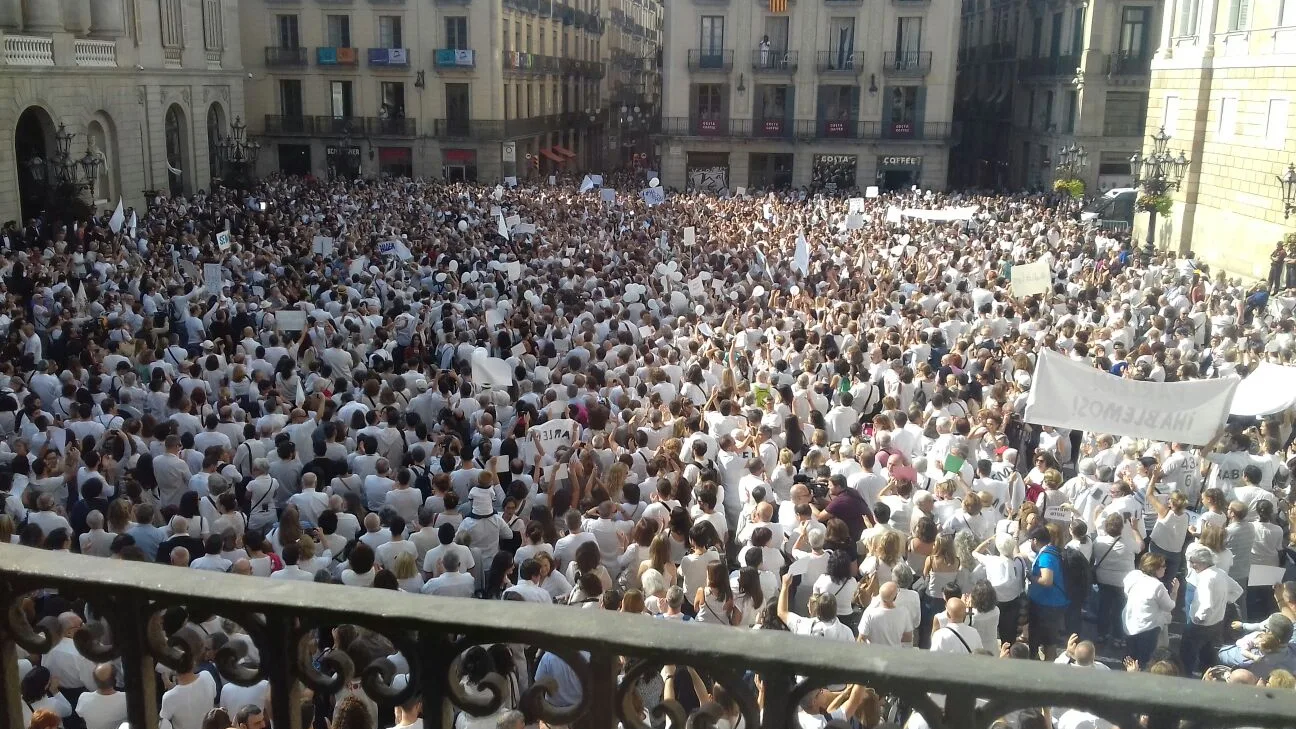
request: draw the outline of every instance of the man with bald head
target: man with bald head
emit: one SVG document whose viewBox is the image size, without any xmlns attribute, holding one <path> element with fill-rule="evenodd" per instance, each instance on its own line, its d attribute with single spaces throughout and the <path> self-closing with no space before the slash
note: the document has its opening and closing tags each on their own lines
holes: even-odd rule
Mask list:
<svg viewBox="0 0 1296 729">
<path fill-rule="evenodd" d="M 958 654 L 972 654 L 984 648 L 978 631 L 966 623 L 967 609 L 966 603 L 960 598 L 950 598 L 946 603 L 946 614 L 949 618 L 948 624 L 932 633 L 930 650 L 937 652 L 946 652 Z"/>
<path fill-rule="evenodd" d="M 103 663 L 94 667 L 93 672 L 94 691 L 87 691 L 78 698 L 75 710 L 85 723 L 86 729 L 117 729 L 127 718 L 127 709 L 126 694 L 116 690 L 117 675 L 115 667 L 110 663 Z"/>
<path fill-rule="evenodd" d="M 893 582 L 887 582 L 880 588 L 877 600 L 865 610 L 859 624 L 858 641 L 864 643 L 900 647 L 907 641 L 912 640 L 911 620 L 907 610 L 898 608 L 896 602 L 899 590 L 898 585 Z"/>
<path fill-rule="evenodd" d="M 172 566 L 183 567 L 189 567 L 190 563 L 190 552 L 184 547 L 174 547 L 170 552 L 169 562 Z"/>
<path fill-rule="evenodd" d="M 94 665 L 77 651 L 74 641 L 75 634 L 83 629 L 83 622 L 80 616 L 73 612 L 64 612 L 57 617 L 60 640 L 44 658 L 42 663 L 58 681 L 59 686 L 64 690 L 77 691 L 90 688 L 94 685 L 93 671 Z"/>
<path fill-rule="evenodd" d="M 1095 645 L 1091 641 L 1081 640 L 1078 635 L 1072 634 L 1069 639 L 1066 650 L 1055 659 L 1055 663 L 1085 668 L 1095 668 L 1101 670 L 1109 670 L 1108 666 L 1096 660 L 1097 653 Z"/>
</svg>

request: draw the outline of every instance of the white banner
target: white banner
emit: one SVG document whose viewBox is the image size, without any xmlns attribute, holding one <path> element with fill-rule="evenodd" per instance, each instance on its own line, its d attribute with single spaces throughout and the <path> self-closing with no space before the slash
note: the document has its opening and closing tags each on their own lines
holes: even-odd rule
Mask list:
<svg viewBox="0 0 1296 729">
<path fill-rule="evenodd" d="M 568 419 L 557 419 L 529 428 L 525 441 L 527 454 L 524 459 L 528 463 L 533 462 L 535 454 L 533 439 L 533 435 L 539 438 L 540 444 L 546 454 L 553 455 L 557 448 L 571 445 L 574 441 L 574 433 L 578 426 L 575 420 Z"/>
<path fill-rule="evenodd" d="M 961 221 L 970 220 L 980 207 L 976 205 L 963 207 L 938 210 L 914 209 L 906 209 L 899 211 L 902 216 L 923 220 L 938 222 Z"/>
<path fill-rule="evenodd" d="M 802 275 L 809 275 L 809 253 L 808 244 L 803 234 L 799 233 L 797 238 L 793 261 L 793 269 L 801 271 Z"/>
<path fill-rule="evenodd" d="M 221 264 L 211 263 L 205 263 L 203 266 L 203 275 L 204 287 L 210 294 L 219 294 L 223 285 L 223 270 Z"/>
<path fill-rule="evenodd" d="M 1162 441 L 1202 445 L 1210 441 L 1226 420 L 1239 380 L 1235 377 L 1175 383 L 1139 381 L 1115 376 L 1047 349 L 1041 352 L 1035 371 L 1024 418 L 1030 423 Z"/>
<path fill-rule="evenodd" d="M 607 202 L 616 203 L 616 191 L 609 188 L 602 188 L 600 191 L 600 197 L 603 202 Z"/>
<path fill-rule="evenodd" d="M 1019 297 L 1025 297 L 1037 294 L 1043 294 L 1049 292 L 1051 285 L 1051 272 L 1046 261 L 1039 260 L 1028 264 L 1013 264 L 1010 273 L 1010 277 L 1013 295 Z"/>
<path fill-rule="evenodd" d="M 696 240 L 696 229 L 692 226 L 684 228 L 684 243 L 690 246 L 694 244 Z"/>
<path fill-rule="evenodd" d="M 1238 387 L 1230 409 L 1232 415 L 1249 417 L 1261 417 L 1285 411 L 1296 405 L 1296 367 L 1284 366 L 1262 361 L 1255 370 L 1242 380 Z"/>
<path fill-rule="evenodd" d="M 275 313 L 275 321 L 277 329 L 284 332 L 299 332 L 304 330 L 306 322 L 306 313 L 299 310 L 283 310 Z"/>
<path fill-rule="evenodd" d="M 887 210 L 885 220 L 888 224 L 897 224 L 901 223 L 902 215 L 900 208 L 891 205 Z"/>
<path fill-rule="evenodd" d="M 473 383 L 484 389 L 499 390 L 507 389 L 513 382 L 512 369 L 504 359 L 482 356 L 473 358 L 471 364 Z"/>
<path fill-rule="evenodd" d="M 848 213 L 863 213 L 865 209 L 865 198 L 850 198 L 848 201 Z"/>
</svg>

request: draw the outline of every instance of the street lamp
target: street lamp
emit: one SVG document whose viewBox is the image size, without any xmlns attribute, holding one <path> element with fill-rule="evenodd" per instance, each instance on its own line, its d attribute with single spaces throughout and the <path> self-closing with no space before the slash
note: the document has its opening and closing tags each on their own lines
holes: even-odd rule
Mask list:
<svg viewBox="0 0 1296 729">
<path fill-rule="evenodd" d="M 1282 189 L 1283 195 L 1284 217 L 1289 218 L 1292 212 L 1296 210 L 1296 165 L 1290 164 L 1284 174 L 1276 177 Z"/>
<path fill-rule="evenodd" d="M 1178 190 L 1190 163 L 1181 150 L 1177 157 L 1171 155 L 1168 148 L 1170 137 L 1162 126 L 1157 133 L 1150 136 L 1153 143 L 1152 149 L 1146 157 L 1137 152 L 1129 158 L 1135 185 L 1141 187 L 1143 191 L 1139 207 L 1149 212 L 1149 224 L 1144 256 L 1149 260 L 1155 251 L 1155 232 L 1156 218 L 1166 193 L 1170 190 Z"/>
<path fill-rule="evenodd" d="M 1056 168 L 1061 178 L 1065 180 L 1078 179 L 1080 175 L 1087 166 L 1088 162 L 1088 154 L 1084 147 L 1073 143 L 1068 146 L 1063 146 L 1058 151 L 1058 164 Z"/>
<path fill-rule="evenodd" d="M 91 141 L 88 136 L 85 154 L 75 159 L 71 152 L 75 134 L 66 130 L 65 124 L 60 124 L 53 136 L 54 148 L 49 157 L 42 157 L 38 154 L 26 160 L 25 165 L 33 180 L 43 187 L 52 207 L 65 208 L 70 203 L 79 199 L 84 191 L 93 196 L 98 178 L 105 166 L 102 154 L 96 154 L 91 147 Z"/>
<path fill-rule="evenodd" d="M 236 118 L 229 128 L 229 133 L 217 143 L 218 156 L 222 165 L 222 179 L 225 183 L 237 188 L 250 187 L 260 148 L 259 142 L 249 142 L 246 137 L 246 124 L 242 122 L 240 116 Z"/>
</svg>

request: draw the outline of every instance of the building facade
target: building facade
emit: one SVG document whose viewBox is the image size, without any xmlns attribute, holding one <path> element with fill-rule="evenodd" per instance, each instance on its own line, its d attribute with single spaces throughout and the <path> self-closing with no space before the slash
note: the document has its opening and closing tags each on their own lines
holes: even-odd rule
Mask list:
<svg viewBox="0 0 1296 729">
<path fill-rule="evenodd" d="M 1172 152 L 1184 151 L 1190 162 L 1169 215 L 1157 218 L 1156 247 L 1195 253 L 1198 259 L 1226 272 L 1248 278 L 1266 278 L 1273 244 L 1293 229 L 1284 215 L 1282 190 L 1276 178 L 1296 159 L 1296 130 L 1292 130 L 1290 110 L 1296 103 L 1296 2 L 1277 0 L 1176 0 L 1167 4 L 1168 21 L 1162 26 L 1157 54 L 1153 60 L 1148 129 L 1164 127 Z M 1135 237 L 1145 240 L 1147 222 L 1145 214 L 1135 221 Z"/>
<path fill-rule="evenodd" d="M 253 77 L 248 83 L 249 114 L 264 146 L 262 170 L 318 176 L 392 174 L 493 181 L 506 177 L 552 174 L 570 167 L 597 166 L 605 156 L 607 116 L 602 92 L 606 71 L 606 17 L 595 0 L 296 0 L 244 0 L 241 18 L 244 34 L 244 60 Z"/>
<path fill-rule="evenodd" d="M 965 135 L 954 155 L 958 171 L 955 184 L 1015 188 L 1048 188 L 1059 177 L 1067 175 L 1057 169 L 1057 151 L 1074 144 L 1086 151 L 1089 163 L 1077 174 L 1091 194 L 1132 183 L 1129 157 L 1140 148 L 1145 131 L 1151 61 L 1162 18 L 1162 3 L 1151 0 L 1119 0 L 1115 2 L 1089 2 L 1085 0 L 964 0 L 960 39 L 958 91 L 955 114 Z"/>
<path fill-rule="evenodd" d="M 946 184 L 951 128 L 959 7 L 953 3 L 909 0 L 673 0 L 667 9 L 663 69 L 663 114 L 660 138 L 662 182 L 668 186 L 708 189 L 812 187 L 907 189 L 914 185 L 942 190 Z"/>
<path fill-rule="evenodd" d="M 610 148 L 618 150 L 612 163 L 616 167 L 647 166 L 654 157 L 650 134 L 660 114 L 661 102 L 661 42 L 664 20 L 664 9 L 660 0 L 610 0 L 610 21 L 607 36 L 610 51 L 608 74 Z"/>
<path fill-rule="evenodd" d="M 73 160 L 93 156 L 102 161 L 92 195 L 86 198 L 100 208 L 115 206 L 119 197 L 129 206 L 143 207 L 147 190 L 176 195 L 207 188 L 219 173 L 217 144 L 235 118 L 243 115 L 243 90 L 237 1 L 233 0 L 82 0 L 25 2 L 0 0 L 0 145 L 11 153 L 0 158 L 0 221 L 29 217 L 43 209 L 46 201 L 41 161 L 57 158 L 61 135 L 72 134 L 66 151 Z"/>
</svg>

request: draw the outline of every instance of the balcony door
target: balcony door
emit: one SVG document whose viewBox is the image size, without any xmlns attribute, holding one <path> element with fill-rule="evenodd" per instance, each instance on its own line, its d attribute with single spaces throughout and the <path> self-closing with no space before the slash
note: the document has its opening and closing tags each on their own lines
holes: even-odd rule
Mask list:
<svg viewBox="0 0 1296 729">
<path fill-rule="evenodd" d="M 1056 58 L 1061 55 L 1061 48 L 1063 24 L 1063 12 L 1055 12 L 1052 17 L 1051 25 L 1050 46 L 1049 57 Z"/>
<path fill-rule="evenodd" d="M 723 68 L 725 20 L 724 16 L 701 16 L 700 21 L 700 38 L 699 42 L 700 56 L 700 66 L 704 68 Z"/>
<path fill-rule="evenodd" d="M 403 35 L 402 18 L 398 16 L 383 16 L 379 17 L 378 34 L 379 47 L 393 49 L 403 47 Z"/>
<path fill-rule="evenodd" d="M 1126 58 L 1141 58 L 1146 55 L 1149 38 L 1149 27 L 1150 7 L 1124 7 L 1122 11 L 1122 20 L 1119 51 Z"/>
<path fill-rule="evenodd" d="M 446 83 L 445 88 L 446 120 L 448 131 L 455 136 L 468 136 L 470 123 L 470 85 L 465 83 Z M 518 117 L 522 116 L 522 99 L 519 95 L 518 102 Z"/>
<path fill-rule="evenodd" d="M 300 47 L 299 20 L 297 15 L 277 15 L 278 46 L 283 49 L 296 49 Z"/>
<path fill-rule="evenodd" d="M 302 132 L 304 123 L 302 120 L 303 110 L 302 81 L 295 79 L 280 79 L 279 84 L 280 107 L 285 131 Z"/>
<path fill-rule="evenodd" d="M 709 135 L 724 134 L 727 130 L 727 115 L 725 105 L 725 87 L 720 84 L 698 84 L 693 86 L 693 116 L 694 134 Z"/>
<path fill-rule="evenodd" d="M 464 16 L 452 16 L 444 18 L 445 28 L 445 49 L 466 50 L 470 48 L 467 27 L 468 18 Z"/>
<path fill-rule="evenodd" d="M 898 68 L 908 68 L 918 65 L 922 39 L 922 16 L 897 18 L 896 51 L 896 64 Z"/>
<path fill-rule="evenodd" d="M 829 39 L 831 55 L 831 67 L 835 70 L 849 70 L 853 64 L 855 17 L 830 18 L 829 25 Z"/>
<path fill-rule="evenodd" d="M 351 81 L 331 81 L 331 111 L 334 119 L 345 119 L 353 116 L 353 94 Z"/>
<path fill-rule="evenodd" d="M 774 53 L 781 54 L 788 50 L 789 27 L 789 17 L 785 15 L 778 16 L 767 16 L 764 20 L 763 40 L 767 40 L 769 49 Z"/>
<path fill-rule="evenodd" d="M 328 46 L 335 48 L 351 48 L 350 23 L 350 18 L 346 15 L 327 15 L 327 30 Z"/>
</svg>

